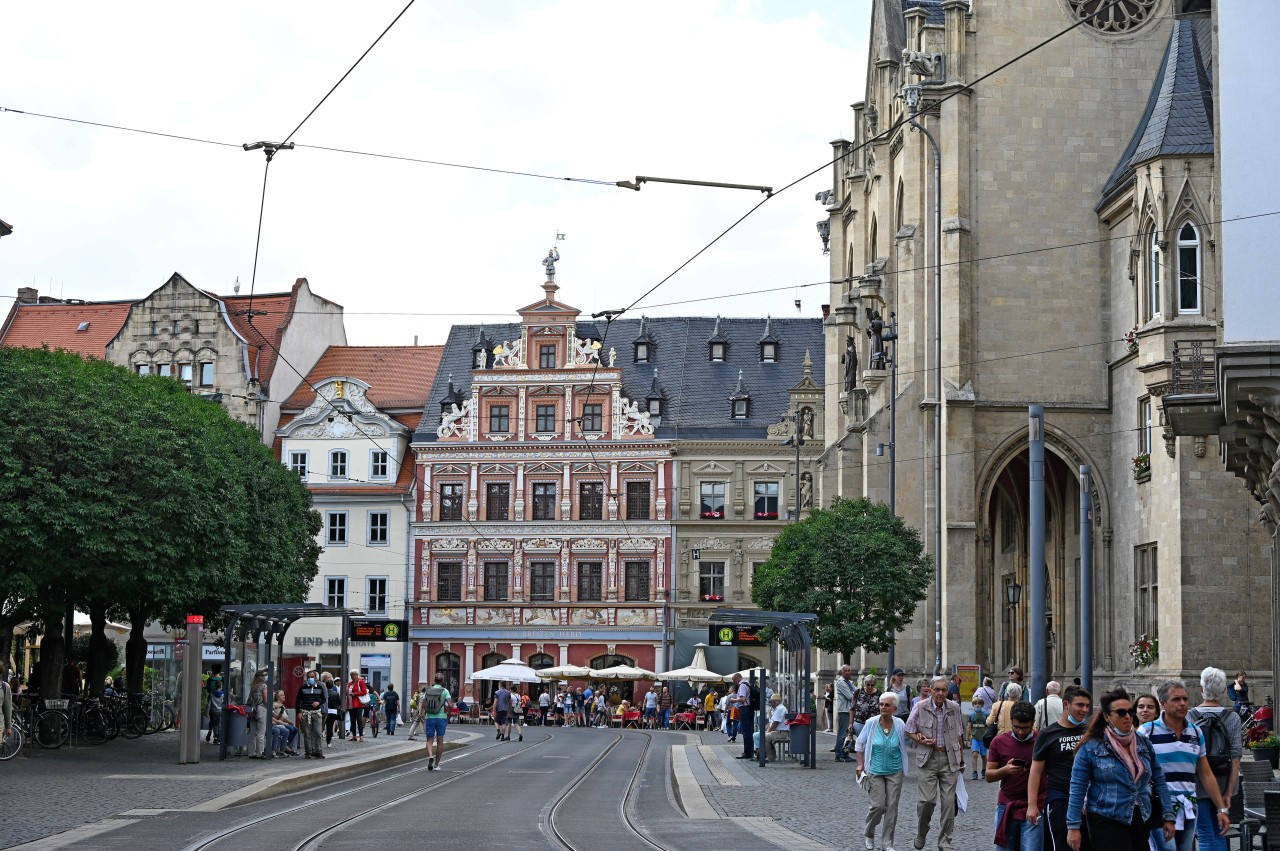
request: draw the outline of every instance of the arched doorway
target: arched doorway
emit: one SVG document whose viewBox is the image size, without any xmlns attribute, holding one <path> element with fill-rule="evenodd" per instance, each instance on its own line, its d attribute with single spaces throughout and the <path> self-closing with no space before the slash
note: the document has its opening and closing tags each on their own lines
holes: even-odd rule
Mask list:
<svg viewBox="0 0 1280 851">
<path fill-rule="evenodd" d="M 556 664 L 553 659 L 549 654 L 543 653 L 536 653 L 528 657 L 527 664 L 536 671 L 552 667 Z M 541 693 L 548 691 L 551 687 L 550 681 L 543 681 L 536 684 L 529 684 L 529 696 L 536 699 Z"/>
<path fill-rule="evenodd" d="M 634 703 L 634 682 L 613 680 L 607 681 L 593 681 L 596 686 L 606 688 L 610 703 L 615 705 L 626 699 L 629 703 Z M 635 666 L 635 659 L 616 654 L 604 654 L 593 658 L 589 662 L 589 667 L 598 670 L 619 665 Z"/>
<path fill-rule="evenodd" d="M 480 693 L 479 697 L 482 706 L 487 706 L 491 700 L 494 693 L 497 689 L 499 684 L 495 681 L 483 680 L 479 682 L 480 688 Z M 495 652 L 486 654 L 481 658 L 481 669 L 486 669 L 497 665 L 504 661 L 507 657 L 500 653 Z"/>
<path fill-rule="evenodd" d="M 999 677 L 1013 665 L 1028 669 L 1031 607 L 1030 582 L 1029 494 L 1030 478 L 1029 455 L 1024 434 L 1011 438 L 988 470 L 981 493 L 983 525 L 978 534 L 976 616 L 983 667 Z M 1046 644 L 1048 668 L 1046 679 L 1069 679 L 1080 673 L 1079 642 L 1080 491 L 1078 471 L 1081 456 L 1062 436 L 1047 433 L 1044 470 L 1045 497 L 1044 564 L 1038 566 L 1046 575 Z M 1095 498 L 1095 523 L 1102 509 Z"/>
<path fill-rule="evenodd" d="M 445 675 L 445 686 L 456 701 L 462 696 L 459 687 L 460 665 L 460 655 L 450 652 L 443 652 L 436 655 L 435 660 L 435 673 Z"/>
</svg>

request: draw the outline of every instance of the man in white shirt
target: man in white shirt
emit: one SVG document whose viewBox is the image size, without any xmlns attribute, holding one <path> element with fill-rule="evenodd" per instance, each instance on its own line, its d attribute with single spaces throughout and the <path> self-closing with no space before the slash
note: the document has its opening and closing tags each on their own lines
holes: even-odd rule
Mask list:
<svg viewBox="0 0 1280 851">
<path fill-rule="evenodd" d="M 770 719 L 766 727 L 765 741 L 769 744 L 769 761 L 777 758 L 776 743 L 790 740 L 789 725 L 787 719 L 788 711 L 783 703 L 781 694 L 775 693 L 769 697 L 770 711 Z M 757 730 L 753 735 L 757 750 L 759 747 L 759 733 Z"/>
<path fill-rule="evenodd" d="M 1038 731 L 1055 722 L 1060 718 L 1063 710 L 1063 702 L 1060 696 L 1062 686 L 1056 681 L 1049 681 L 1045 687 L 1045 697 L 1035 703 L 1034 729 Z"/>
</svg>

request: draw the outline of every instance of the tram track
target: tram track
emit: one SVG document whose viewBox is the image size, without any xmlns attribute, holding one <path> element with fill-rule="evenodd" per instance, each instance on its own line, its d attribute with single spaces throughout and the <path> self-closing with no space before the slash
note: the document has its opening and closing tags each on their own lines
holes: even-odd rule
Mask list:
<svg viewBox="0 0 1280 851">
<path fill-rule="evenodd" d="M 572 839 L 558 825 L 557 820 L 565 806 L 579 789 L 605 764 L 607 758 L 627 737 L 619 732 L 613 741 L 554 799 L 544 809 L 544 832 L 551 841 L 567 851 L 586 851 L 585 847 L 573 844 Z M 631 801 L 637 787 L 637 782 L 644 768 L 653 740 L 652 734 L 643 732 L 645 743 L 627 783 L 625 793 L 618 798 L 618 816 L 621 823 L 643 847 L 663 851 L 670 851 L 667 847 L 657 842 L 631 817 Z M 620 838 L 619 844 L 634 847 L 632 843 Z M 598 847 L 598 839 L 593 845 Z"/>
<path fill-rule="evenodd" d="M 324 839 L 341 829 L 377 813 L 458 781 L 502 762 L 540 747 L 553 739 L 553 735 L 548 734 L 541 740 L 515 750 L 507 749 L 503 755 L 443 778 L 354 813 L 345 813 L 341 819 L 325 818 L 326 827 L 313 831 L 292 847 L 290 851 L 313 851 L 323 843 Z M 276 820 L 358 794 L 385 784 L 403 780 L 407 775 L 428 771 L 425 765 L 357 786 L 345 786 L 340 791 L 253 818 L 206 836 L 185 847 L 182 851 L 211 851 L 232 837 Z M 437 769 L 452 761 L 502 748 L 502 744 L 492 744 L 486 747 L 460 754 L 442 762 Z M 235 848 L 242 848 L 244 843 L 236 843 Z"/>
</svg>

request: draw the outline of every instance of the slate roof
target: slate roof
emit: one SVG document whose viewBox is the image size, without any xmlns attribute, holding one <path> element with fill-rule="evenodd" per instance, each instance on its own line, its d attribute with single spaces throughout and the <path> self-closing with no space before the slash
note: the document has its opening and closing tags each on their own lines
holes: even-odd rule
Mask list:
<svg viewBox="0 0 1280 851">
<path fill-rule="evenodd" d="M 601 350 L 606 365 L 609 348 L 617 349 L 617 365 L 623 372 L 623 396 L 642 403 L 652 385 L 655 367 L 667 400 L 655 437 L 669 439 L 765 439 L 767 426 L 777 423 L 791 400 L 787 391 L 801 380 L 806 349 L 811 355 L 814 382 L 823 385 L 823 327 L 819 318 L 793 318 L 768 320 L 770 333 L 778 342 L 777 363 L 760 363 L 758 341 L 765 335 L 766 318 L 719 318 L 720 332 L 729 343 L 725 362 L 710 363 L 707 342 L 714 333 L 718 317 L 689 317 L 685 318 L 644 318 L 644 329 L 652 343 L 650 363 L 633 363 L 633 343 L 641 334 L 641 318 L 616 320 L 610 325 Z M 481 329 L 476 325 L 455 325 L 451 330 L 414 442 L 435 442 L 435 428 L 440 423 L 439 402 L 445 396 L 450 378 L 464 396 L 471 396 L 472 347 Z M 743 383 L 751 393 L 750 418 L 731 419 L 730 397 L 738 383 L 740 369 Z M 484 336 L 500 343 L 517 339 L 521 329 L 518 323 L 484 325 Z M 605 323 L 577 322 L 577 333 L 580 338 L 602 339 Z"/>
<path fill-rule="evenodd" d="M 104 359 L 106 345 L 120 332 L 132 306 L 132 301 L 75 304 L 62 302 L 32 304 L 19 302 L 13 306 L 8 322 L 0 330 L 0 345 L 18 348 L 39 348 L 46 345 L 51 349 L 65 349 L 85 357 Z M 77 330 L 83 322 L 88 324 L 84 331 Z"/>
<path fill-rule="evenodd" d="M 926 11 L 926 25 L 945 25 L 945 13 L 942 7 L 942 0 L 902 0 L 902 11 L 904 15 L 916 8 L 920 8 Z"/>
<path fill-rule="evenodd" d="M 304 382 L 282 405 L 282 409 L 303 410 L 316 398 L 312 386 L 327 379 L 339 376 L 359 379 L 371 384 L 365 398 L 381 410 L 411 408 L 420 411 L 429 400 L 429 394 L 444 347 L 440 346 L 330 346 L 312 368 Z M 416 417 L 407 424 L 412 429 L 417 423 Z"/>
<path fill-rule="evenodd" d="M 1098 209 L 1111 201 L 1131 180 L 1138 164 L 1158 157 L 1214 154 L 1212 82 L 1212 25 L 1208 16 L 1198 16 L 1175 19 L 1169 42 L 1147 104 L 1133 136 L 1105 185 Z"/>
</svg>

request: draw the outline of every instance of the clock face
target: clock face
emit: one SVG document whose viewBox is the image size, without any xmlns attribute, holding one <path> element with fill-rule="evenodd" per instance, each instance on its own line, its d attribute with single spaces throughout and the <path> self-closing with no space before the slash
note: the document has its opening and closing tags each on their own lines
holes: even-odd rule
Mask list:
<svg viewBox="0 0 1280 851">
<path fill-rule="evenodd" d="M 1086 26 L 1103 33 L 1116 34 L 1130 33 L 1150 19 L 1151 15 L 1159 0 L 1089 0 L 1067 0 L 1072 12 L 1077 20 L 1084 20 Z"/>
</svg>

